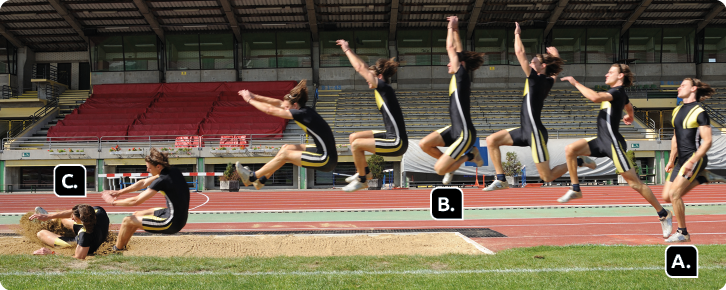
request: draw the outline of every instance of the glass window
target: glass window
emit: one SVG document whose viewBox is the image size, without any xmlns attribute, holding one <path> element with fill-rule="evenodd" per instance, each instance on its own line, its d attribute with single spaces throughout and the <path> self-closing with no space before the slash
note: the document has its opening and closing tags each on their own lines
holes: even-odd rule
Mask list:
<svg viewBox="0 0 726 290">
<path fill-rule="evenodd" d="M 397 42 L 398 60 L 402 66 L 431 65 L 431 30 L 403 30 L 398 32 Z"/>
<path fill-rule="evenodd" d="M 350 66 L 350 62 L 343 52 L 340 47 L 335 44 L 338 39 L 343 39 L 348 41 L 350 48 L 354 50 L 356 49 L 357 42 L 355 41 L 354 32 L 352 31 L 334 31 L 330 32 L 320 32 L 320 67 L 333 67 Z"/>
<path fill-rule="evenodd" d="M 692 62 L 693 60 L 695 41 L 695 27 L 685 27 L 681 28 L 663 28 L 662 62 L 667 63 L 682 62 Z"/>
<path fill-rule="evenodd" d="M 449 59 L 448 54 L 446 50 L 446 39 L 448 31 L 445 29 L 436 29 L 432 31 L 432 65 L 446 65 L 449 63 Z M 459 33 L 461 42 L 464 50 L 466 50 L 466 30 L 459 29 Z"/>
<path fill-rule="evenodd" d="M 124 71 L 122 36 L 102 36 L 100 37 L 93 37 L 92 40 L 93 44 L 91 54 L 93 71 Z"/>
<path fill-rule="evenodd" d="M 484 65 L 488 65 L 507 64 L 507 38 L 508 34 L 506 29 L 477 29 L 474 34 L 474 39 L 475 51 L 484 53 Z"/>
<path fill-rule="evenodd" d="M 388 31 L 355 31 L 355 40 L 356 44 L 355 51 L 358 56 L 365 62 L 372 66 L 380 58 L 388 58 L 389 53 L 388 42 Z M 346 58 L 346 61 L 350 62 Z"/>
<path fill-rule="evenodd" d="M 309 32 L 277 32 L 277 63 L 279 68 L 294 67 L 312 67 L 311 54 L 311 37 Z"/>
<path fill-rule="evenodd" d="M 205 70 L 235 69 L 234 54 L 234 38 L 232 34 L 200 34 L 200 45 L 199 45 L 201 57 L 201 68 Z"/>
<path fill-rule="evenodd" d="M 702 62 L 706 63 L 721 62 L 726 62 L 726 28 L 706 27 L 704 32 L 703 49 L 703 54 Z"/>
<path fill-rule="evenodd" d="M 141 35 L 131 37 L 129 36 L 123 37 L 124 46 L 123 47 L 125 62 L 125 68 L 127 71 L 142 70 L 159 70 L 159 62 L 157 50 L 157 39 L 156 35 Z"/>
<path fill-rule="evenodd" d="M 638 63 L 661 63 L 661 52 L 662 28 L 632 28 L 629 30 L 628 55 L 627 59 L 634 59 Z"/>
<path fill-rule="evenodd" d="M 166 35 L 167 58 L 168 62 L 168 70 L 196 70 L 200 69 L 199 39 L 199 35 L 195 34 L 191 35 Z"/>
<path fill-rule="evenodd" d="M 276 60 L 276 52 L 275 37 L 274 33 L 248 33 L 242 35 L 243 41 L 243 55 L 242 59 L 244 68 L 273 68 L 277 67 Z"/>
<path fill-rule="evenodd" d="M 557 28 L 552 31 L 552 39 L 551 46 L 556 47 L 559 52 L 562 59 L 566 61 L 565 64 L 580 64 L 585 63 L 585 47 L 584 42 L 586 35 L 586 29 L 582 28 Z"/>
<path fill-rule="evenodd" d="M 525 48 L 527 59 L 530 60 L 535 57 L 535 55 L 542 52 L 542 45 L 543 35 L 543 30 L 539 29 L 522 29 L 522 32 L 520 36 L 522 43 Z M 507 33 L 511 35 L 508 40 L 509 44 L 508 45 L 509 63 L 513 65 L 520 65 L 516 55 L 514 52 L 514 39 L 513 30 L 507 30 Z"/>
<path fill-rule="evenodd" d="M 617 61 L 617 53 L 619 46 L 619 37 L 620 29 L 616 28 L 588 28 L 587 30 L 586 53 L 587 51 L 586 59 L 587 63 L 613 63 Z"/>
</svg>

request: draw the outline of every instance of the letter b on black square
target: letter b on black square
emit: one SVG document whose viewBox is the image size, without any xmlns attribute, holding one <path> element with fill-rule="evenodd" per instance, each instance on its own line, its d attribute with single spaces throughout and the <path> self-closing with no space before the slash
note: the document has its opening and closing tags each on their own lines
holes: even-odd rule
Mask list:
<svg viewBox="0 0 726 290">
<path fill-rule="evenodd" d="M 698 251 L 696 247 L 692 245 L 671 245 L 666 248 L 665 255 L 665 271 L 669 278 L 698 278 Z"/>
<path fill-rule="evenodd" d="M 430 212 L 433 219 L 442 219 L 463 220 L 463 192 L 460 188 L 446 187 L 435 188 L 431 191 L 430 202 Z"/>
<path fill-rule="evenodd" d="M 77 164 L 63 164 L 61 165 L 57 165 L 54 169 L 54 193 L 59 197 L 86 197 L 86 169 L 83 165 Z"/>
</svg>

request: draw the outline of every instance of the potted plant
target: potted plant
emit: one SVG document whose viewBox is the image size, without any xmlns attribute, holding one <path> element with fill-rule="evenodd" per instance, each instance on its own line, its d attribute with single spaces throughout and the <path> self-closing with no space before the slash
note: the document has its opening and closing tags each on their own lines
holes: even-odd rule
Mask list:
<svg viewBox="0 0 726 290">
<path fill-rule="evenodd" d="M 241 178 L 236 170 L 234 165 L 229 162 L 223 174 L 220 178 L 220 190 L 227 190 L 230 192 L 239 192 L 239 182 Z"/>
<path fill-rule="evenodd" d="M 369 169 L 370 169 L 372 177 L 368 182 L 368 190 L 380 190 L 382 185 L 383 171 L 383 166 L 384 160 L 382 156 L 374 154 L 367 160 Z"/>
<path fill-rule="evenodd" d="M 503 169 L 506 177 L 507 183 L 511 186 L 517 185 L 514 176 L 519 174 L 522 169 L 522 165 L 517 156 L 516 152 L 507 152 L 506 157 L 506 161 L 502 163 Z"/>
<path fill-rule="evenodd" d="M 69 154 L 72 155 L 85 155 L 85 152 L 84 154 L 83 149 L 78 149 L 74 151 L 75 150 L 69 149 Z"/>
<path fill-rule="evenodd" d="M 336 145 L 336 150 L 339 152 L 347 152 L 349 149 L 348 145 L 345 145 L 340 144 Z"/>
<path fill-rule="evenodd" d="M 242 153 L 243 150 L 241 148 L 237 147 L 231 147 L 230 149 L 229 147 L 229 152 L 233 154 L 238 153 Z"/>
<path fill-rule="evenodd" d="M 213 154 L 220 154 L 227 153 L 227 148 L 225 147 L 220 147 L 216 148 L 213 148 L 209 151 Z"/>
<path fill-rule="evenodd" d="M 122 153 L 119 146 L 117 144 L 117 146 L 110 148 L 109 151 L 112 155 L 121 155 Z"/>
</svg>

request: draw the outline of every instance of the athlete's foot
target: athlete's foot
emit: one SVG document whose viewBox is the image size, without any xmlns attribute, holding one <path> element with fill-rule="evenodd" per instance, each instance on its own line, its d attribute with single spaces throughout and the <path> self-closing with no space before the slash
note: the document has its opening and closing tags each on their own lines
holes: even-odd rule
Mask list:
<svg viewBox="0 0 726 290">
<path fill-rule="evenodd" d="M 580 157 L 583 161 L 583 165 L 581 166 L 587 167 L 591 169 L 595 169 L 597 167 L 597 163 L 593 160 L 586 156 L 578 156 L 579 159 Z"/>
<path fill-rule="evenodd" d="M 348 192 L 353 192 L 359 190 L 368 188 L 367 182 L 360 182 L 360 181 L 356 179 L 351 182 L 346 186 L 342 188 L 343 191 Z"/>
<path fill-rule="evenodd" d="M 254 185 L 255 189 L 259 190 L 260 189 L 264 187 L 265 185 L 265 184 L 260 182 L 259 179 L 258 179 L 251 183 Z"/>
<path fill-rule="evenodd" d="M 672 220 L 673 216 L 671 211 L 667 210 L 667 216 L 663 217 L 659 217 L 660 222 L 661 222 L 663 233 L 663 237 L 666 238 L 671 234 L 673 228 L 672 225 Z"/>
<path fill-rule="evenodd" d="M 42 214 L 46 215 L 49 213 L 46 210 L 41 207 L 40 208 L 39 206 L 35 208 L 35 213 L 38 214 Z"/>
<path fill-rule="evenodd" d="M 708 170 L 705 170 L 705 176 L 708 181 L 708 183 L 718 182 L 722 183 L 726 183 L 726 178 L 723 177 L 719 175 L 715 174 Z"/>
<path fill-rule="evenodd" d="M 665 239 L 665 242 L 670 243 L 689 242 L 690 242 L 690 235 L 684 235 L 680 232 L 676 232 L 667 239 Z"/>
<path fill-rule="evenodd" d="M 474 156 L 474 158 L 473 160 L 469 160 L 477 164 L 478 168 L 479 167 L 483 166 L 483 160 L 477 147 L 473 146 L 471 152 Z"/>
<path fill-rule="evenodd" d="M 115 244 L 112 249 L 115 252 L 119 252 L 128 250 L 125 248 L 127 247 L 125 247 L 121 249 L 117 248 L 117 247 Z"/>
<path fill-rule="evenodd" d="M 354 180 L 358 180 L 359 178 L 359 174 L 357 173 L 353 174 L 355 175 L 346 178 L 345 181 L 348 183 L 350 183 L 354 181 Z"/>
<path fill-rule="evenodd" d="M 443 184 L 446 185 L 450 184 L 453 178 L 453 173 L 446 173 L 442 181 Z"/>
<path fill-rule="evenodd" d="M 251 169 L 250 171 L 248 167 L 242 167 L 239 161 L 235 164 L 236 169 L 239 174 L 244 185 L 244 186 L 248 186 L 252 184 L 252 182 L 250 182 L 249 178 L 252 174 Z"/>
<path fill-rule="evenodd" d="M 483 189 L 483 191 L 491 191 L 504 189 L 508 189 L 509 187 L 509 185 L 505 182 L 503 182 L 499 180 L 496 180 L 493 182 L 488 186 Z"/>
<path fill-rule="evenodd" d="M 580 191 L 574 191 L 571 189 L 569 190 L 568 190 L 566 194 L 565 194 L 557 200 L 557 201 L 561 203 L 565 203 L 573 199 L 578 199 L 582 198 L 582 192 Z"/>
</svg>

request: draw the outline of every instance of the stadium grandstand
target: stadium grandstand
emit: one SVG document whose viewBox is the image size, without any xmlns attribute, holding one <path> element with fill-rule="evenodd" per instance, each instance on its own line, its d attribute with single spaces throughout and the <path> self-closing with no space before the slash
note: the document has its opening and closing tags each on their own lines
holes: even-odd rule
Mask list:
<svg viewBox="0 0 726 290">
<path fill-rule="evenodd" d="M 356 131 L 381 129 L 382 119 L 367 83 L 357 75 L 335 40 L 348 39 L 352 50 L 370 65 L 380 58 L 396 57 L 401 63 L 391 82 L 399 97 L 410 140 L 417 140 L 450 123 L 446 45 L 446 16 L 457 15 L 464 49 L 485 53 L 483 67 L 472 73 L 471 114 L 483 149 L 485 136 L 519 125 L 524 79 L 514 51 L 514 22 L 519 22 L 528 59 L 554 45 L 566 62 L 561 76 L 572 76 L 596 91 L 608 90 L 603 77 L 612 63 L 627 63 L 635 74 L 635 85 L 626 90 L 635 108 L 635 123 L 620 126 L 643 181 L 652 184 L 663 184 L 673 130 L 670 118 L 677 104 L 676 89 L 685 77 L 696 77 L 710 84 L 719 94 L 704 103 L 716 135 L 710 155 L 723 150 L 726 117 L 726 10 L 718 0 L 657 1 L 649 0 L 595 1 L 542 0 L 225 0 L 203 1 L 133 0 L 108 1 L 78 0 L 9 0 L 0 7 L 0 133 L 3 138 L 0 156 L 0 191 L 46 191 L 52 189 L 53 167 L 59 164 L 83 164 L 87 169 L 89 189 L 99 191 L 129 184 L 130 177 L 103 177 L 108 174 L 145 172 L 143 156 L 153 147 L 172 154 L 172 163 L 184 172 L 224 172 L 228 163 L 241 162 L 256 170 L 270 160 L 283 144 L 312 142 L 295 123 L 266 115 L 243 101 L 237 92 L 244 89 L 281 100 L 299 80 L 307 80 L 310 102 L 331 126 L 340 150 L 338 167 L 330 174 L 287 164 L 270 178 L 267 188 L 328 188 L 345 185 L 343 179 L 355 173 L 347 135 Z M 557 80 L 544 105 L 542 120 L 548 131 L 553 162 L 564 161 L 564 146 L 576 139 L 596 136 L 599 104 L 590 102 L 568 84 Z M 441 183 L 433 168 L 434 160 L 422 154 L 415 141 L 403 157 L 386 157 L 384 165 L 391 188 Z M 454 184 L 466 186 L 490 181 L 495 169 L 489 164 L 482 167 L 462 167 L 454 176 Z M 597 170 L 584 170 L 580 175 L 586 182 L 609 184 L 619 182 L 613 163 L 602 158 Z M 192 177 L 188 179 L 198 191 L 220 189 L 219 176 Z M 726 159 L 714 154 L 708 168 L 723 175 Z M 529 149 L 502 148 L 517 153 L 523 165 L 532 164 Z M 538 183 L 540 178 L 530 165 L 520 181 Z M 566 176 L 553 184 L 569 184 Z"/>
</svg>

